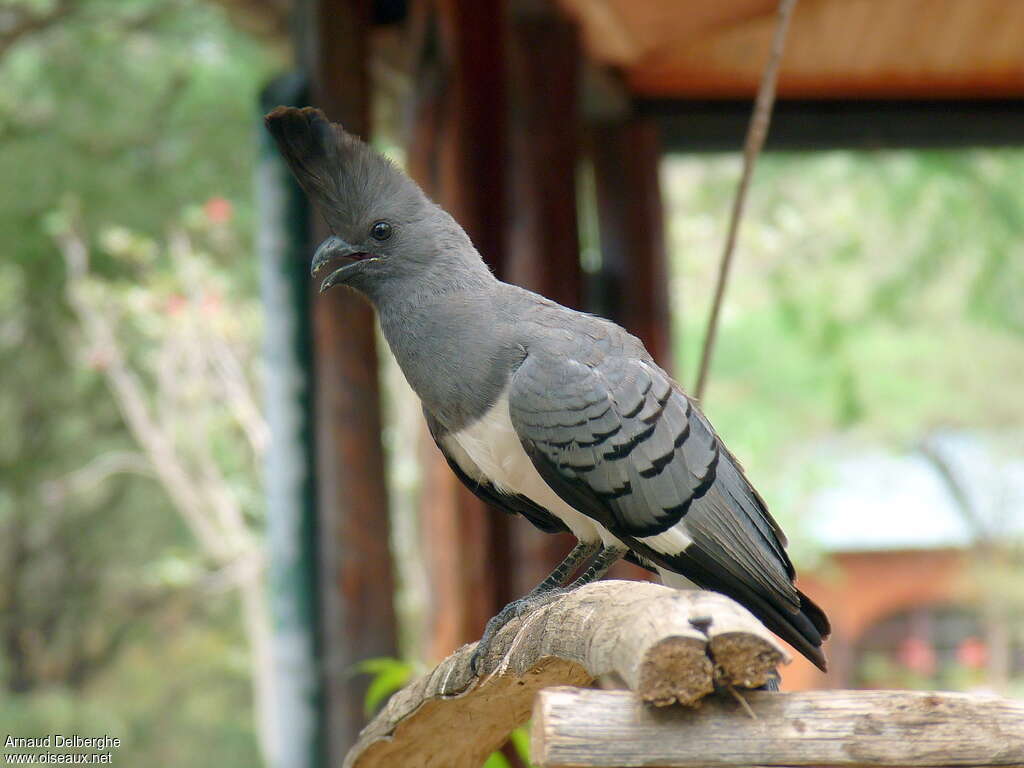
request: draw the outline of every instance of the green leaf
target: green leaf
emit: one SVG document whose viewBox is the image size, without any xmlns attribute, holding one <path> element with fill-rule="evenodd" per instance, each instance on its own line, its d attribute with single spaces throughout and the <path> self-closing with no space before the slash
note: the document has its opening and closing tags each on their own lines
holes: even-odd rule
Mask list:
<svg viewBox="0 0 1024 768">
<path fill-rule="evenodd" d="M 372 715 L 380 705 L 384 701 L 392 694 L 407 684 L 414 674 L 414 668 L 412 664 L 403 660 L 385 657 L 366 659 L 355 666 L 353 670 L 357 673 L 372 675 L 372 679 L 367 689 L 364 699 L 364 710 L 367 716 Z"/>
<path fill-rule="evenodd" d="M 519 757 L 527 764 L 531 764 L 530 757 L 530 749 L 529 724 L 514 729 L 510 734 L 509 739 L 516 751 Z"/>
<path fill-rule="evenodd" d="M 484 763 L 483 768 L 511 768 L 511 765 L 507 759 L 499 752 L 493 752 Z"/>
</svg>

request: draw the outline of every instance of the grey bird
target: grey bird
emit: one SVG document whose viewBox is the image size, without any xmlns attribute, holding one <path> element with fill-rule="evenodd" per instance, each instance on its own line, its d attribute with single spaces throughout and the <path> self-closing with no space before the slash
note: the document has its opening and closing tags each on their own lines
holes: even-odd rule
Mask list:
<svg viewBox="0 0 1024 768">
<path fill-rule="evenodd" d="M 572 587 L 599 578 L 624 555 L 658 572 L 667 585 L 718 591 L 737 601 L 824 671 L 826 663 L 821 647 L 830 627 L 822 610 L 796 588 L 784 534 L 694 401 L 657 365 L 639 340 L 614 323 L 567 308 L 493 276 L 456 220 L 429 199 L 404 172 L 315 109 L 279 107 L 266 116 L 266 125 L 302 188 L 321 211 L 334 234 L 319 246 L 311 263 L 314 277 L 327 270 L 320 292 L 342 284 L 365 296 L 376 308 L 383 333 L 408 382 L 419 397 L 432 436 L 457 477 L 484 500 L 549 532 L 570 530 L 579 542 L 569 555 L 533 592 L 509 605 L 489 622 L 474 659 L 475 666 L 502 625 Z"/>
</svg>

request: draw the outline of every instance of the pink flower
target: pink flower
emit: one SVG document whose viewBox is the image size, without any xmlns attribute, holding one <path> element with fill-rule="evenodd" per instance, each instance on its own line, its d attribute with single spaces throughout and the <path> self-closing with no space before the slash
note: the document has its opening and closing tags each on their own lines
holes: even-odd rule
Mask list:
<svg viewBox="0 0 1024 768">
<path fill-rule="evenodd" d="M 980 638 L 974 637 L 967 637 L 959 645 L 956 652 L 957 659 L 960 664 L 971 669 L 979 669 L 985 667 L 988 661 L 988 652 L 986 644 Z"/>
<path fill-rule="evenodd" d="M 233 213 L 233 205 L 229 200 L 223 197 L 212 197 L 206 201 L 203 208 L 205 215 L 210 222 L 216 224 L 225 224 L 231 220 Z"/>
<path fill-rule="evenodd" d="M 218 292 L 211 292 L 203 294 L 202 306 L 203 311 L 207 314 L 217 314 L 221 309 L 223 302 L 221 294 Z"/>
<path fill-rule="evenodd" d="M 110 355 L 108 351 L 97 348 L 92 348 L 88 353 L 86 363 L 90 369 L 100 371 L 104 370 L 110 365 Z"/>
<path fill-rule="evenodd" d="M 925 639 L 917 636 L 909 636 L 901 644 L 899 651 L 899 659 L 902 664 L 913 671 L 926 676 L 933 674 L 935 670 L 936 660 L 934 649 Z"/>
<path fill-rule="evenodd" d="M 174 316 L 182 313 L 185 309 L 187 305 L 187 300 L 182 294 L 173 294 L 167 298 L 165 310 L 166 314 Z"/>
</svg>

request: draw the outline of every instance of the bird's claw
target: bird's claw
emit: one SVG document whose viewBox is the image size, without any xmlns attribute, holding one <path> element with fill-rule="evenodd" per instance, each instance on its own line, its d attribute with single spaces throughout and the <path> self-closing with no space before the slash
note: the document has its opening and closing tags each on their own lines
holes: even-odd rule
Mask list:
<svg viewBox="0 0 1024 768">
<path fill-rule="evenodd" d="M 485 629 L 470 659 L 470 666 L 474 675 L 479 675 L 481 663 L 488 655 L 494 640 L 505 625 L 513 619 L 521 617 L 551 602 L 569 591 L 563 588 L 559 588 L 537 593 L 531 593 L 508 604 L 487 622 Z"/>
</svg>

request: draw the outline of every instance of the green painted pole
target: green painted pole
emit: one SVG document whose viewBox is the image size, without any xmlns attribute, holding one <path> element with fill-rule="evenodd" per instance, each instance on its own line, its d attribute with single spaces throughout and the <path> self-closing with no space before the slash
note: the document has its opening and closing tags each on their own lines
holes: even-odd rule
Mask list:
<svg viewBox="0 0 1024 768">
<path fill-rule="evenodd" d="M 261 264 L 262 291 L 266 320 L 265 343 L 265 402 L 271 437 L 265 468 L 270 607 L 273 619 L 274 708 L 280 754 L 271 756 L 271 768 L 319 768 L 325 764 L 323 691 L 321 686 L 318 614 L 317 518 L 314 481 L 315 449 L 312 422 L 312 341 L 308 266 L 309 206 L 262 125 L 262 115 L 279 104 L 296 105 L 306 104 L 304 78 L 294 74 L 274 80 L 262 93 L 259 132 L 260 150 L 256 186 L 258 228 L 257 249 Z"/>
</svg>

